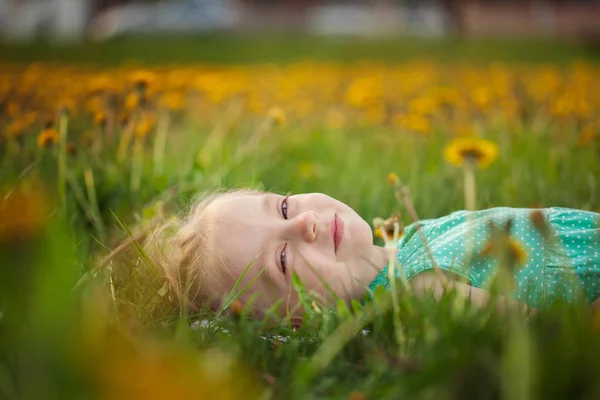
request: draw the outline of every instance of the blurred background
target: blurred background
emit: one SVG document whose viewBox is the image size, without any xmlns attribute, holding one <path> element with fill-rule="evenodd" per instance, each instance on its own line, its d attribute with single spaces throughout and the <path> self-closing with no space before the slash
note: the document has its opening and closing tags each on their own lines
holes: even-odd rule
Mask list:
<svg viewBox="0 0 600 400">
<path fill-rule="evenodd" d="M 145 0 L 0 0 L 0 35 L 5 39 L 21 41 L 41 37 L 63 40 L 78 40 L 88 37 L 98 41 L 129 34 L 141 34 L 167 32 L 224 32 L 279 31 L 328 35 L 361 35 L 378 36 L 404 34 L 424 36 L 440 36 L 456 34 L 466 37 L 491 36 L 507 36 L 562 37 L 597 41 L 600 37 L 600 1 L 592 0 L 346 0 Z"/>
</svg>

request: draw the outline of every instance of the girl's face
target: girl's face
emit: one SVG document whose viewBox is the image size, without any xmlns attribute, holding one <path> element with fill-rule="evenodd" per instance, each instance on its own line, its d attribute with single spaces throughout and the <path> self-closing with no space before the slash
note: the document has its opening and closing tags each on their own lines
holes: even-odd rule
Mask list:
<svg viewBox="0 0 600 400">
<path fill-rule="evenodd" d="M 287 197 L 270 193 L 252 193 L 222 197 L 215 205 L 214 211 L 218 220 L 216 237 L 218 245 L 228 246 L 225 256 L 231 275 L 228 290 L 250 264 L 241 287 L 252 280 L 264 269 L 242 300 L 250 298 L 251 294 L 260 293 L 260 303 L 270 306 L 278 299 L 283 299 L 281 311 L 287 306 L 292 309 L 298 300 L 291 286 L 293 271 L 299 276 L 306 289 L 331 299 L 330 292 L 326 285 L 344 299 L 360 296 L 370 281 L 360 282 L 361 278 L 377 275 L 377 267 L 368 264 L 374 251 L 372 231 L 369 224 L 348 206 L 326 195 L 317 193 L 295 195 Z M 374 271 L 369 273 L 365 269 Z"/>
</svg>

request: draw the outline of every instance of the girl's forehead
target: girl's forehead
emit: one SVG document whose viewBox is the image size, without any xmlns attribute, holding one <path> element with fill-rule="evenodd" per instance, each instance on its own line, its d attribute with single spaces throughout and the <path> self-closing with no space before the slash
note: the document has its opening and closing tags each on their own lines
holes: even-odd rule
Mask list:
<svg viewBox="0 0 600 400">
<path fill-rule="evenodd" d="M 257 195 L 245 194 L 241 194 L 237 195 L 232 195 L 224 197 L 214 204 L 214 212 L 220 217 L 227 219 L 233 218 L 238 219 L 244 217 L 244 215 L 250 212 L 254 213 L 261 210 L 261 203 L 264 202 L 264 195 L 262 194 Z"/>
</svg>

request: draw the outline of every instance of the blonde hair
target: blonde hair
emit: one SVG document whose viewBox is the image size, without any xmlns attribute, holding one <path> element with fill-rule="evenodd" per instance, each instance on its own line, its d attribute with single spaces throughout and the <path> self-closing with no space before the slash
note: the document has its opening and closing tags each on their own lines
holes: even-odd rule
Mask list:
<svg viewBox="0 0 600 400">
<path fill-rule="evenodd" d="M 225 255 L 226 247 L 218 244 L 215 239 L 217 226 L 220 219 L 214 211 L 215 202 L 226 196 L 249 194 L 259 194 L 263 192 L 252 189 L 239 189 L 230 191 L 215 192 L 207 195 L 192 205 L 188 213 L 182 217 L 175 217 L 164 223 L 149 234 L 144 246 L 145 250 L 151 261 L 161 270 L 172 292 L 180 305 L 196 312 L 205 307 L 216 308 L 224 293 L 223 288 L 225 274 L 230 274 Z"/>
</svg>

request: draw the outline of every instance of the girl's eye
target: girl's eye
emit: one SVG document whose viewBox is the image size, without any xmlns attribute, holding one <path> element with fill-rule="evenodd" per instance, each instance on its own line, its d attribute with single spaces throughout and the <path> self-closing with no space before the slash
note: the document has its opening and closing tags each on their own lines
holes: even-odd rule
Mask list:
<svg viewBox="0 0 600 400">
<path fill-rule="evenodd" d="M 283 248 L 280 255 L 280 260 L 282 273 L 285 275 L 287 267 L 286 262 L 286 254 L 287 242 L 286 244 Z"/>
<path fill-rule="evenodd" d="M 287 220 L 288 218 L 287 212 L 288 208 L 288 200 L 289 196 L 290 195 L 286 196 L 282 202 L 281 209 L 283 218 Z"/>
</svg>

